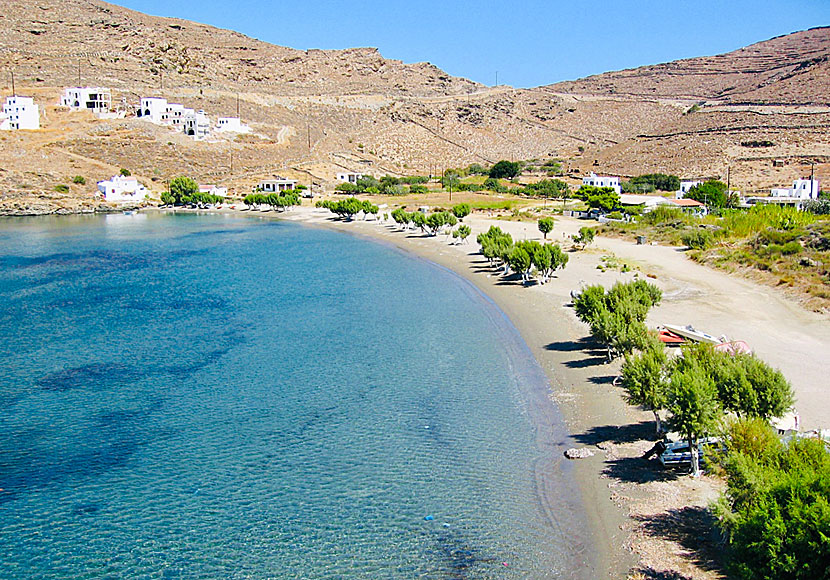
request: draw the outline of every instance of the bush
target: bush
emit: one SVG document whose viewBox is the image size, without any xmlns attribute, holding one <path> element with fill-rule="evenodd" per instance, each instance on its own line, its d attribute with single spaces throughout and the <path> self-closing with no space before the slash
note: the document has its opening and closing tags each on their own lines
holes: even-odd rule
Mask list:
<svg viewBox="0 0 830 580">
<path fill-rule="evenodd" d="M 78 175 L 78 176 L 73 177 L 72 181 L 74 184 L 85 185 L 86 183 L 86 179 L 82 176 Z"/>
<path fill-rule="evenodd" d="M 746 579 L 780 579 L 809 580 L 830 578 L 830 544 L 827 534 L 830 529 L 830 455 L 821 440 L 793 440 L 786 448 L 776 450 L 777 444 L 770 442 L 772 449 L 763 449 L 759 456 L 737 450 L 730 452 L 725 465 L 728 478 L 727 492 L 721 504 L 720 527 L 729 535 L 728 566 L 733 576 Z"/>
<path fill-rule="evenodd" d="M 610 213 L 606 216 L 606 217 L 610 219 L 622 220 L 624 218 L 623 214 L 619 211 L 614 211 Z"/>
<path fill-rule="evenodd" d="M 123 176 L 130 176 L 131 174 L 131 173 L 128 169 L 124 168 L 121 168 L 120 171 L 120 175 Z"/>
<path fill-rule="evenodd" d="M 54 190 L 59 193 L 68 193 L 70 189 L 67 185 L 63 184 L 59 184 L 54 187 Z"/>
<path fill-rule="evenodd" d="M 423 194 L 428 193 L 428 189 L 425 185 L 417 184 L 413 184 L 409 186 L 409 193 L 414 194 Z"/>
<path fill-rule="evenodd" d="M 714 243 L 715 239 L 713 233 L 707 230 L 698 229 L 684 233 L 681 237 L 684 244 L 690 249 L 705 250 L 711 247 Z"/>
<path fill-rule="evenodd" d="M 504 178 L 511 179 L 519 174 L 521 170 L 521 163 L 502 160 L 492 166 L 489 172 L 489 177 L 495 179 Z"/>
</svg>

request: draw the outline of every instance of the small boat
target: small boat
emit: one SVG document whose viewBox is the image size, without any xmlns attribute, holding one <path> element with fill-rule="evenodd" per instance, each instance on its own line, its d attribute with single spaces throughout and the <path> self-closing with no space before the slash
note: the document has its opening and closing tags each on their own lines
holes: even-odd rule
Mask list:
<svg viewBox="0 0 830 580">
<path fill-rule="evenodd" d="M 686 342 L 685 338 L 674 333 L 666 329 L 662 328 L 663 329 L 658 329 L 658 337 L 660 341 L 668 345 L 681 344 Z"/>
<path fill-rule="evenodd" d="M 702 342 L 717 345 L 721 344 L 728 341 L 727 337 L 724 335 L 717 337 L 702 331 L 697 330 L 691 325 L 684 326 L 668 324 L 664 324 L 663 328 L 678 336 L 698 342 Z"/>
</svg>

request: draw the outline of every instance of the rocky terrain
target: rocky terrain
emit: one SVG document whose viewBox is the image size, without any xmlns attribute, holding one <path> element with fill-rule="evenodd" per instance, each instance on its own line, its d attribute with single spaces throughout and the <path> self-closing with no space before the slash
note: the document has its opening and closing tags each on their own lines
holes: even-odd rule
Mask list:
<svg viewBox="0 0 830 580">
<path fill-rule="evenodd" d="M 126 167 L 158 192 L 167 180 L 182 173 L 230 187 L 231 193 L 245 193 L 261 179 L 278 173 L 330 189 L 335 172 L 346 169 L 380 174 L 438 173 L 442 168 L 507 159 L 559 158 L 574 178 L 590 170 L 625 175 L 664 170 L 686 177 L 724 177 L 728 167 L 733 186 L 750 193 L 786 184 L 815 166 L 818 176 L 830 178 L 830 145 L 826 137 L 830 123 L 830 28 L 818 28 L 762 42 L 731 53 L 611 73 L 534 89 L 491 88 L 448 75 L 429 63 L 409 64 L 385 58 L 374 48 L 301 51 L 257 41 L 238 33 L 183 20 L 153 17 L 95 0 L 37 0 L 0 13 L 0 69 L 14 70 L 17 94 L 33 96 L 41 107 L 41 130 L 0 134 L 0 213 L 21 213 L 94 207 L 94 183 Z M 239 114 L 255 131 L 241 137 L 216 137 L 199 142 L 131 115 L 141 96 L 159 96 L 207 112 L 213 117 Z M 86 113 L 71 113 L 56 106 L 63 87 L 79 85 L 112 87 L 114 104 L 127 113 L 124 119 L 98 120 Z M 0 95 L 11 94 L 11 74 L 0 77 Z M 86 177 L 87 185 L 71 184 L 75 175 Z M 57 194 L 57 185 L 69 185 L 69 194 Z"/>
</svg>

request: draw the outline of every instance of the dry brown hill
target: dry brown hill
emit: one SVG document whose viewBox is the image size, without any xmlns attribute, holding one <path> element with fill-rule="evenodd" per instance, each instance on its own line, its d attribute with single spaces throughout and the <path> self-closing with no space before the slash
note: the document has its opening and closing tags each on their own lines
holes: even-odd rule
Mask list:
<svg viewBox="0 0 830 580">
<path fill-rule="evenodd" d="M 587 77 L 583 79 L 551 85 L 545 88 L 554 92 L 599 95 L 619 95 L 700 100 L 716 100 L 723 103 L 747 104 L 830 105 L 830 27 L 819 27 L 757 43 L 726 54 L 688 59 Z"/>
<path fill-rule="evenodd" d="M 435 173 L 444 168 L 503 159 L 562 158 L 575 175 L 590 170 L 627 175 L 655 171 L 675 172 L 683 176 L 722 176 L 729 165 L 738 188 L 757 189 L 784 184 L 803 172 L 810 161 L 830 162 L 827 62 L 830 55 L 830 28 L 816 29 L 774 39 L 728 54 L 615 73 L 534 89 L 490 88 L 449 75 L 427 63 L 410 64 L 383 58 L 375 48 L 301 51 L 260 42 L 238 33 L 182 20 L 154 17 L 96 0 L 38 0 L 32 3 L 14 1 L 14 9 L 0 13 L 0 68 L 14 69 L 18 94 L 34 96 L 42 110 L 41 131 L 0 134 L 0 211 L 18 212 L 93 205 L 94 182 L 126 167 L 158 192 L 170 177 L 181 174 L 228 186 L 232 192 L 244 193 L 261 178 L 279 174 L 330 186 L 335 172 L 344 169 L 382 174 Z M 161 96 L 216 116 L 234 115 L 237 107 L 255 134 L 237 138 L 217 137 L 200 142 L 140 119 L 97 120 L 85 113 L 71 113 L 55 106 L 63 87 L 78 85 L 79 72 L 82 85 L 111 86 L 115 102 L 136 105 L 140 96 Z M 0 96 L 11 94 L 9 74 L 0 78 Z M 773 144 L 760 150 L 741 144 L 767 140 Z M 76 174 L 87 178 L 86 186 L 68 184 Z M 71 185 L 68 196 L 53 191 L 58 184 Z M 784 166 L 772 168 L 772 159 L 784 159 Z"/>
</svg>

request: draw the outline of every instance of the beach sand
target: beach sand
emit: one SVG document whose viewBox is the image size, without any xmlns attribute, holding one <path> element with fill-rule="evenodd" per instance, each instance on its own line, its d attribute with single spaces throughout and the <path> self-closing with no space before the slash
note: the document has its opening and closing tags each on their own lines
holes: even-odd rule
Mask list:
<svg viewBox="0 0 830 580">
<path fill-rule="evenodd" d="M 241 215 L 274 217 L 333 228 L 386 241 L 445 267 L 467 279 L 495 301 L 515 325 L 550 379 L 552 399 L 558 404 L 576 447 L 587 446 L 598 453 L 574 464 L 592 540 L 598 551 L 594 567 L 599 577 L 624 578 L 632 568 L 652 578 L 655 571 L 672 570 L 692 578 L 723 578 L 713 555 L 717 542 L 708 540 L 712 522 L 706 508 L 720 493 L 722 481 L 705 476 L 696 480 L 660 469 L 639 459 L 654 439 L 653 415 L 624 403 L 621 389 L 611 384 L 619 373 L 620 361 L 606 365 L 603 352 L 592 350 L 587 326 L 577 320 L 570 305 L 570 292 L 582 283 L 607 285 L 645 275 L 664 292 L 662 303 L 649 314 L 648 325 L 664 323 L 689 324 L 713 334 L 746 341 L 763 360 L 782 370 L 795 389 L 803 429 L 830 427 L 830 399 L 821 357 L 830 350 L 830 316 L 809 312 L 776 290 L 690 261 L 679 248 L 635 244 L 621 239 L 598 238 L 588 250 L 569 252 L 570 262 L 548 284 L 527 286 L 503 280 L 478 252 L 475 236 L 495 224 L 517 239 L 543 240 L 535 223 L 505 221 L 477 213 L 464 219 L 473 232 L 466 244 L 456 244 L 446 236 L 426 236 L 417 230 L 403 231 L 392 221 L 334 220 L 328 210 L 302 207 L 283 213 L 235 210 Z M 548 240 L 570 248 L 567 238 L 587 222 L 569 218 L 558 218 Z M 610 255 L 635 267 L 629 273 L 607 265 Z"/>
</svg>

